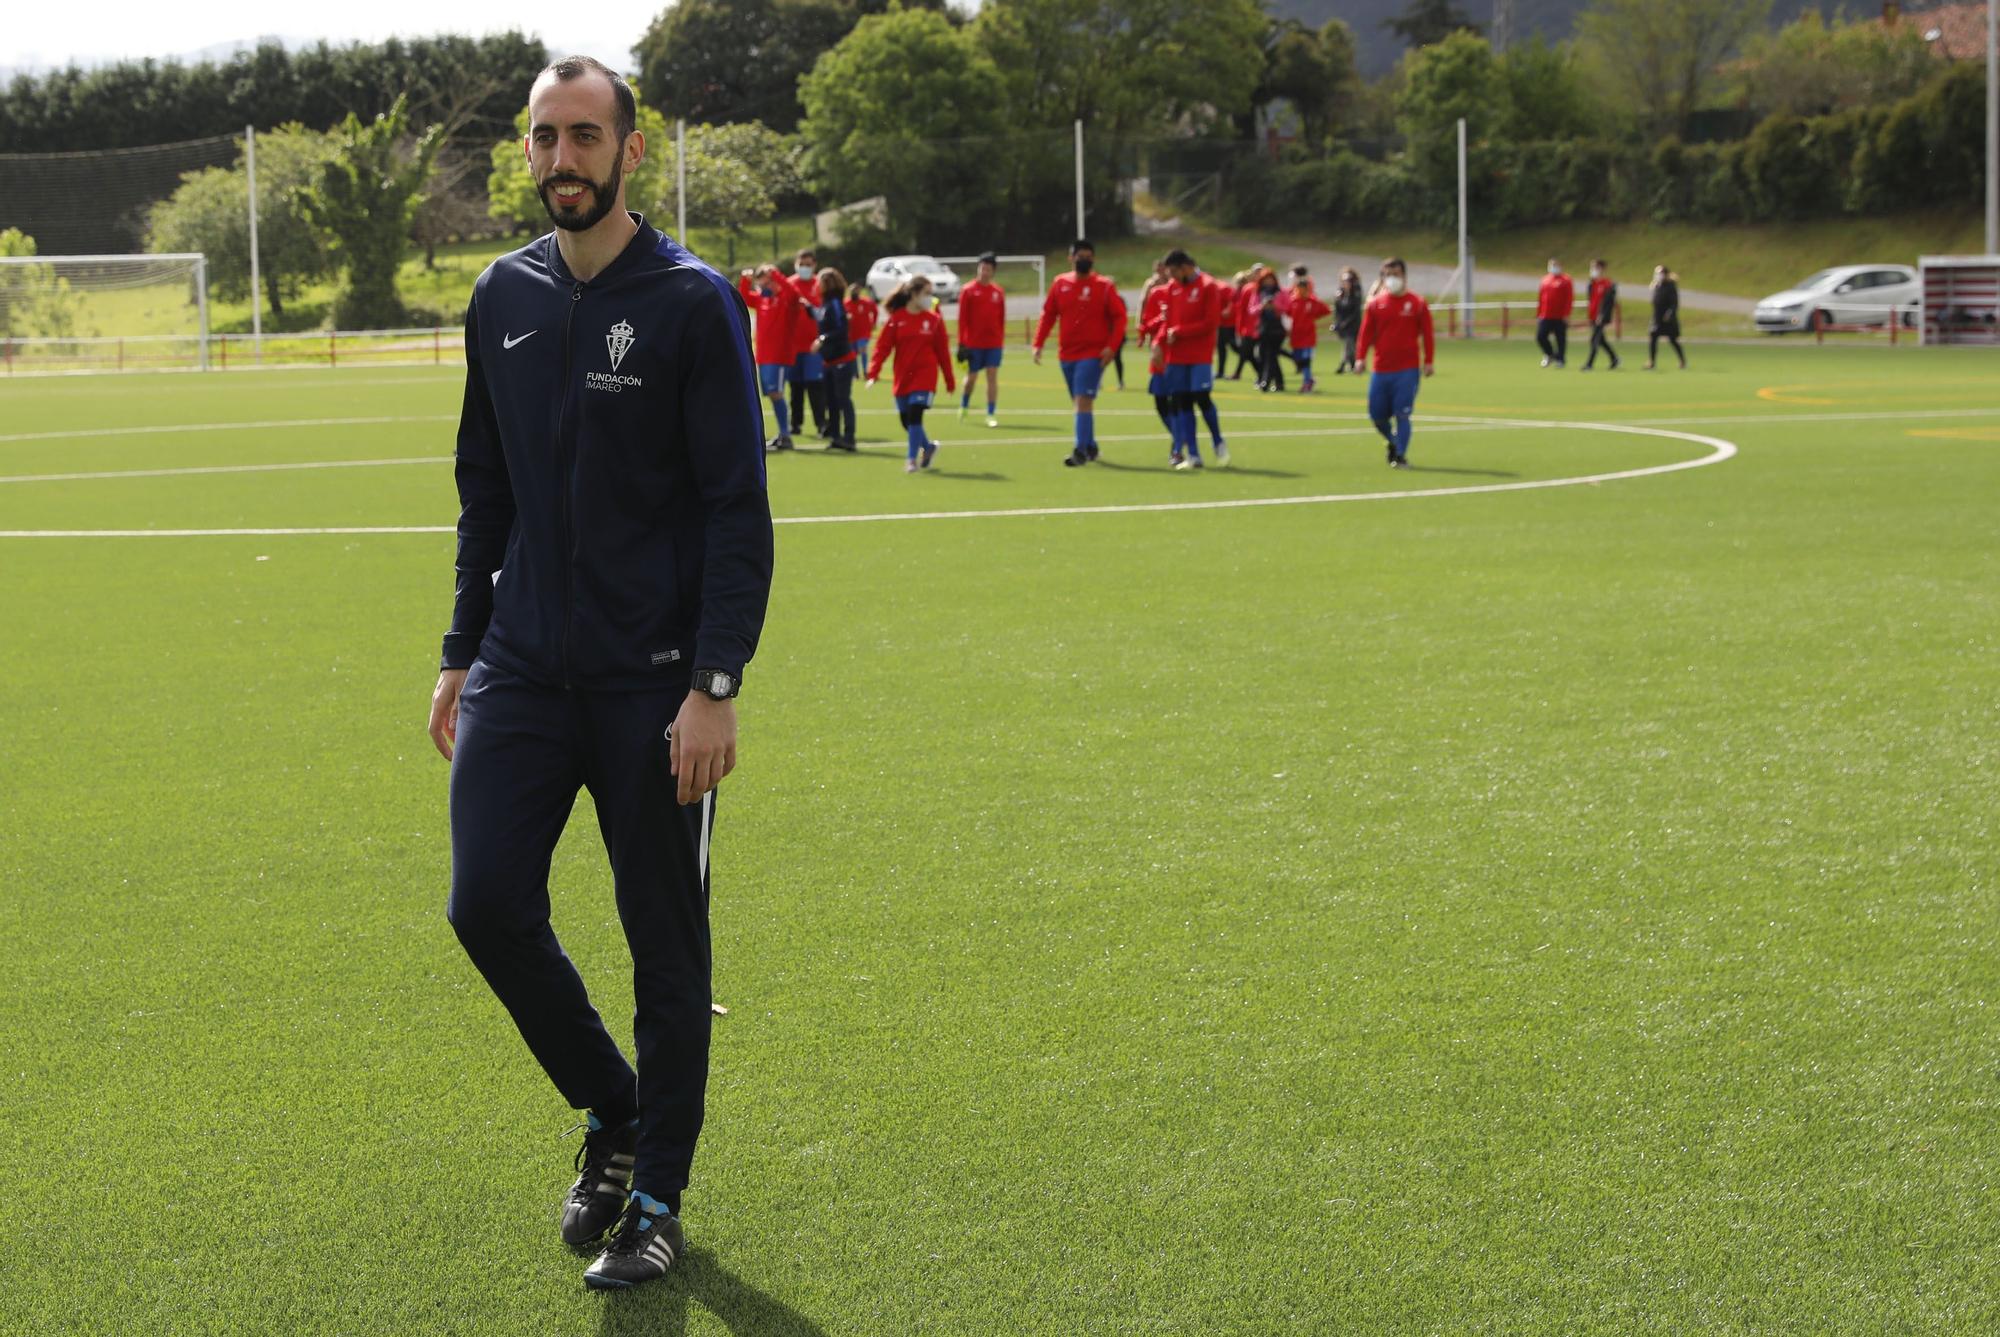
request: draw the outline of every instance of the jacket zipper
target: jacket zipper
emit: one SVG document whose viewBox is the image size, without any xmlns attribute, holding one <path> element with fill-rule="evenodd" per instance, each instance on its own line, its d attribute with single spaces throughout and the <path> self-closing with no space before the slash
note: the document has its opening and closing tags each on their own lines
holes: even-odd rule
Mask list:
<svg viewBox="0 0 2000 1337">
<path fill-rule="evenodd" d="M 570 635 L 573 612 L 574 569 L 576 560 L 573 519 L 573 484 L 574 464 L 570 425 L 570 410 L 573 394 L 573 329 L 575 312 L 584 292 L 583 283 L 574 283 L 565 322 L 563 396 L 559 413 L 558 436 L 562 499 L 562 538 L 565 557 L 564 574 L 564 604 L 562 634 L 562 677 L 565 691 L 571 688 L 570 657 Z"/>
</svg>

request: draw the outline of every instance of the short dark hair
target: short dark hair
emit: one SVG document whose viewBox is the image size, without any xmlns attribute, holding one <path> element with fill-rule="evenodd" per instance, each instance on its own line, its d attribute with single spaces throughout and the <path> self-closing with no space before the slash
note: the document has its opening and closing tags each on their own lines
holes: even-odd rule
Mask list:
<svg viewBox="0 0 2000 1337">
<path fill-rule="evenodd" d="M 978 258 L 978 263 L 985 264 L 992 264 L 997 267 L 998 261 L 996 253 L 989 251 L 981 254 Z"/>
<path fill-rule="evenodd" d="M 816 253 L 811 247 L 802 248 L 795 253 L 795 263 L 799 260 L 805 260 L 810 259 L 816 261 Z"/>
<path fill-rule="evenodd" d="M 1402 257 L 1392 256 L 1385 260 L 1380 268 L 1385 269 L 1394 268 L 1407 272 L 1407 267 Z"/>
<path fill-rule="evenodd" d="M 1162 259 L 1161 263 L 1170 268 L 1181 265 L 1192 265 L 1194 261 L 1191 255 L 1185 249 L 1176 248 L 1169 251 Z"/>
<path fill-rule="evenodd" d="M 1308 266 L 1303 263 L 1296 263 L 1292 266 L 1291 273 L 1296 276 L 1303 276 L 1308 275 L 1309 271 Z"/>
<path fill-rule="evenodd" d="M 1595 266 L 1608 269 L 1608 263 L 1604 258 L 1599 258 L 1592 261 Z"/>
<path fill-rule="evenodd" d="M 553 75 L 559 82 L 568 82 L 590 73 L 602 75 L 611 83 L 615 102 L 615 129 L 619 146 L 636 130 L 636 99 L 630 85 L 619 73 L 595 58 L 585 55 L 570 55 L 557 60 L 541 71 L 541 75 Z"/>
<path fill-rule="evenodd" d="M 1069 247 L 1069 253 L 1073 256 L 1082 250 L 1091 250 L 1094 254 L 1095 246 L 1088 238 L 1076 238 Z"/>
</svg>

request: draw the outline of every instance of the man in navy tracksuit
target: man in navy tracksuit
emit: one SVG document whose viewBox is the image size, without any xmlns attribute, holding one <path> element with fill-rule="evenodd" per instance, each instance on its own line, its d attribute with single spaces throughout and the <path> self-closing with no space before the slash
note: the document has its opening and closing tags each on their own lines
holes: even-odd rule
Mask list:
<svg viewBox="0 0 2000 1337">
<path fill-rule="evenodd" d="M 773 538 L 763 467 L 762 421 L 742 301 L 723 277 L 624 207 L 623 179 L 643 158 L 631 91 L 613 71 L 583 57 L 545 69 L 532 90 L 526 152 L 557 231 L 497 260 L 477 281 L 466 319 L 467 376 L 455 462 L 460 497 L 456 601 L 431 714 L 431 735 L 451 762 L 452 927 L 564 1098 L 589 1114 L 577 1181 L 563 1207 L 562 1238 L 582 1247 L 614 1234 L 584 1276 L 594 1288 L 627 1287 L 663 1274 L 684 1249 L 678 1211 L 703 1117 L 711 1021 L 708 865 L 716 786 L 735 764 L 735 688 L 760 638 L 772 572 Z M 607 1032 L 550 926 L 549 862 L 581 786 L 590 789 L 613 872 L 617 906 L 634 961 L 636 1073 Z"/>
</svg>

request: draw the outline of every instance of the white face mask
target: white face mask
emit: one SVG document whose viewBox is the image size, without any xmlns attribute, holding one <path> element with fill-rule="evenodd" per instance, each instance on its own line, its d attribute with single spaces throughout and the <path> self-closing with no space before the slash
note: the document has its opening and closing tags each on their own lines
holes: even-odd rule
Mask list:
<svg viewBox="0 0 2000 1337">
<path fill-rule="evenodd" d="M 920 312 L 928 311 L 931 307 L 934 300 L 932 296 L 928 294 L 913 297 L 911 304 L 914 309 Z"/>
<path fill-rule="evenodd" d="M 1548 266 L 1548 273 L 1554 275 L 1562 273 L 1559 263 L 1551 261 Z"/>
<path fill-rule="evenodd" d="M 1393 295 L 1401 294 L 1405 290 L 1406 282 L 1404 276 L 1396 274 L 1386 276 L 1383 280 L 1385 291 Z"/>
<path fill-rule="evenodd" d="M 795 265 L 795 272 L 798 277 L 809 278 L 815 273 L 815 265 L 805 262 L 801 262 Z"/>
</svg>

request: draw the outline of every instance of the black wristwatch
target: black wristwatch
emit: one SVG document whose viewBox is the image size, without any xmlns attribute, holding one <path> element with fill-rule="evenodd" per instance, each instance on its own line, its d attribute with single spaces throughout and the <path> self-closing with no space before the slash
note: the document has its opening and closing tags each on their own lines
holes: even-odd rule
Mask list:
<svg viewBox="0 0 2000 1337">
<path fill-rule="evenodd" d="M 709 669 L 696 669 L 692 676 L 691 684 L 694 691 L 700 692 L 717 701 L 734 698 L 740 690 L 740 679 L 726 671 Z"/>
</svg>

